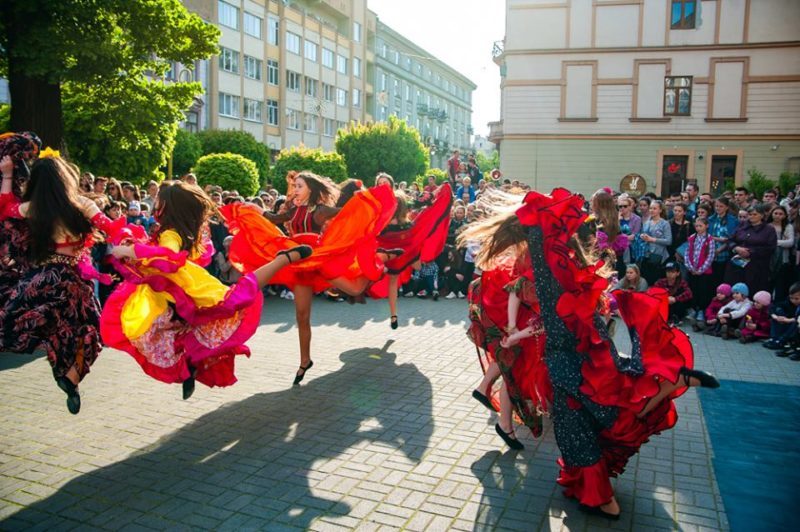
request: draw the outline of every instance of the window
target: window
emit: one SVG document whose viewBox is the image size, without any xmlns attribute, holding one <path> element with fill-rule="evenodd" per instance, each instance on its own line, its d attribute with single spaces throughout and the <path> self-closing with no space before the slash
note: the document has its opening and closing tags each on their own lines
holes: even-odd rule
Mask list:
<svg viewBox="0 0 800 532">
<path fill-rule="evenodd" d="M 362 38 L 362 27 L 360 23 L 354 21 L 353 26 L 353 40 L 356 42 L 361 42 Z"/>
<path fill-rule="evenodd" d="M 317 116 L 313 114 L 309 113 L 305 113 L 304 118 L 304 129 L 306 132 L 315 133 L 317 132 Z"/>
<path fill-rule="evenodd" d="M 664 116 L 690 116 L 691 110 L 692 76 L 685 77 L 665 77 L 664 112 Z"/>
<path fill-rule="evenodd" d="M 318 49 L 318 45 L 310 41 L 306 40 L 304 44 L 305 58 L 311 61 L 317 62 Z"/>
<path fill-rule="evenodd" d="M 336 131 L 335 128 L 335 122 L 333 119 L 325 118 L 323 121 L 323 135 L 326 136 L 333 137 Z"/>
<path fill-rule="evenodd" d="M 401 52 L 397 51 L 394 56 L 394 61 L 395 65 L 399 65 L 401 56 Z"/>
<path fill-rule="evenodd" d="M 219 95 L 219 115 L 235 118 L 239 118 L 239 97 L 234 95 L 227 94 L 220 92 Z"/>
<path fill-rule="evenodd" d="M 337 54 L 337 70 L 338 72 L 343 74 L 347 74 L 347 58 L 341 55 Z"/>
<path fill-rule="evenodd" d="M 381 120 L 385 121 L 387 117 L 387 107 L 383 106 L 382 105 L 379 109 L 379 120 Z"/>
<path fill-rule="evenodd" d="M 412 60 L 410 57 L 406 57 L 406 60 L 405 69 L 409 71 L 412 69 Z"/>
<path fill-rule="evenodd" d="M 270 15 L 268 18 L 268 43 L 275 46 L 279 45 L 279 19 Z"/>
<path fill-rule="evenodd" d="M 300 43 L 301 39 L 300 36 L 290 32 L 286 32 L 286 47 L 288 51 L 300 55 Z"/>
<path fill-rule="evenodd" d="M 277 101 L 273 100 L 267 100 L 268 122 L 269 125 L 278 126 L 279 124 L 279 106 Z"/>
<path fill-rule="evenodd" d="M 338 129 L 345 129 L 347 126 L 346 122 L 340 121 L 338 123 L 337 121 Z"/>
<path fill-rule="evenodd" d="M 292 109 L 287 109 L 287 129 L 300 130 L 300 119 L 299 115 L 300 115 L 299 111 Z"/>
<path fill-rule="evenodd" d="M 336 92 L 336 101 L 337 105 L 342 106 L 347 106 L 347 91 L 343 89 L 337 87 Z"/>
<path fill-rule="evenodd" d="M 406 84 L 405 87 L 405 98 L 407 101 L 411 101 L 412 96 L 411 95 L 411 86 L 410 84 Z"/>
<path fill-rule="evenodd" d="M 279 85 L 279 69 L 278 62 L 274 60 L 267 60 L 268 74 L 268 83 L 272 85 Z"/>
<path fill-rule="evenodd" d="M 333 102 L 334 98 L 334 88 L 331 84 L 323 83 L 323 99 L 326 101 Z"/>
<path fill-rule="evenodd" d="M 225 26 L 238 30 L 239 9 L 236 7 L 221 0 L 218 0 L 218 9 L 219 23 Z"/>
<path fill-rule="evenodd" d="M 672 0 L 671 9 L 671 23 L 670 28 L 674 30 L 690 29 L 694 29 L 695 25 L 697 1 L 695 0 Z"/>
<path fill-rule="evenodd" d="M 327 48 L 323 47 L 322 52 L 322 64 L 326 67 L 332 69 L 334 68 L 334 52 Z"/>
<path fill-rule="evenodd" d="M 222 47 L 220 48 L 219 63 L 219 68 L 224 71 L 236 74 L 238 72 L 239 52 L 226 48 Z"/>
<path fill-rule="evenodd" d="M 261 40 L 262 36 L 262 20 L 261 18 L 250 13 L 245 11 L 243 18 L 243 28 L 245 33 Z"/>
<path fill-rule="evenodd" d="M 243 118 L 247 120 L 258 122 L 262 122 L 262 106 L 261 101 L 244 98 L 244 109 Z"/>
<path fill-rule="evenodd" d="M 292 92 L 300 92 L 300 86 L 301 80 L 300 82 L 301 75 L 293 71 L 287 70 L 287 89 Z"/>
<path fill-rule="evenodd" d="M 318 93 L 318 81 L 312 78 L 306 77 L 305 80 L 305 93 L 307 96 L 316 97 Z"/>
<path fill-rule="evenodd" d="M 356 78 L 360 78 L 361 76 L 361 59 L 353 56 L 352 61 L 352 66 L 353 74 Z"/>
<path fill-rule="evenodd" d="M 381 49 L 381 56 L 384 58 L 386 58 L 388 53 L 388 48 L 387 44 L 383 43 L 382 42 Z"/>
<path fill-rule="evenodd" d="M 387 89 L 387 76 L 385 73 L 381 73 L 380 78 L 380 91 L 384 93 Z"/>
<path fill-rule="evenodd" d="M 361 105 L 361 90 L 356 88 L 355 87 L 352 91 L 352 106 L 355 107 L 360 107 Z"/>
<path fill-rule="evenodd" d="M 244 64 L 245 76 L 251 79 L 258 80 L 262 80 L 262 61 L 250 56 L 245 55 L 244 60 Z"/>
<path fill-rule="evenodd" d="M 395 95 L 399 95 L 400 93 L 400 82 L 399 80 L 395 78 L 393 84 L 393 94 Z"/>
</svg>

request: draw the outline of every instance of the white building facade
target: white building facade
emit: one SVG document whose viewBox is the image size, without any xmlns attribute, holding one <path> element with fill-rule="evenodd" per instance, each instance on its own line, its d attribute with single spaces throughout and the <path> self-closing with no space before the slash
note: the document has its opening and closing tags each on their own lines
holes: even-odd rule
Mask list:
<svg viewBox="0 0 800 532">
<path fill-rule="evenodd" d="M 490 139 L 498 144 L 504 176 L 522 180 L 543 191 L 563 185 L 588 194 L 602 186 L 618 187 L 622 177 L 633 172 L 645 177 L 647 190 L 662 195 L 681 189 L 695 180 L 703 191 L 717 193 L 746 181 L 746 170 L 756 168 L 774 179 L 783 171 L 800 172 L 800 2 L 789 0 L 506 0 L 506 34 L 504 42 L 495 47 L 495 61 L 501 67 L 502 83 L 501 121 L 490 123 Z"/>
</svg>

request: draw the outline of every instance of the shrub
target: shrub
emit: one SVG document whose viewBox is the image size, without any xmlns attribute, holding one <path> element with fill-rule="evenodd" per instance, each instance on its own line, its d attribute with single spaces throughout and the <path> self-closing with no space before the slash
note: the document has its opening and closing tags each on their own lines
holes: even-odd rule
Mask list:
<svg viewBox="0 0 800 532">
<path fill-rule="evenodd" d="M 258 171 L 254 162 L 238 154 L 230 153 L 215 154 L 205 155 L 199 159 L 193 169 L 197 177 L 198 183 L 201 187 L 211 184 L 221 186 L 224 190 L 235 191 L 244 196 L 254 196 L 259 188 Z"/>
<path fill-rule="evenodd" d="M 388 122 L 357 124 L 353 123 L 345 130 L 340 130 L 336 140 L 336 150 L 344 157 L 349 177 L 358 178 L 369 184 L 373 184 L 375 176 L 380 172 L 385 172 L 393 176 L 396 182 L 413 180 L 419 175 L 425 172 L 429 164 L 429 155 L 420 138 L 419 131 L 394 116 L 390 116 Z"/>
<path fill-rule="evenodd" d="M 324 152 L 320 149 L 312 149 L 301 145 L 282 150 L 276 159 L 275 165 L 272 170 L 273 175 L 272 186 L 285 195 L 287 186 L 286 175 L 290 170 L 301 171 L 310 171 L 321 176 L 327 177 L 338 183 L 344 181 L 347 177 L 347 170 L 342 156 L 335 152 Z"/>
<path fill-rule="evenodd" d="M 764 191 L 775 187 L 776 185 L 775 181 L 768 179 L 764 173 L 754 168 L 747 171 L 748 176 L 748 180 L 745 186 L 754 197 L 759 201 L 763 195 Z"/>
<path fill-rule="evenodd" d="M 173 172 L 174 176 L 180 176 L 188 173 L 198 160 L 203 154 L 203 147 L 197 135 L 187 131 L 178 129 L 175 141 L 175 146 L 172 153 L 173 165 Z"/>
<path fill-rule="evenodd" d="M 270 158 L 269 149 L 264 145 L 258 142 L 252 134 L 243 131 L 227 130 L 205 130 L 198 133 L 197 138 L 201 141 L 203 155 L 218 153 L 233 153 L 241 155 L 253 161 L 257 168 L 260 184 L 266 183 L 269 178 L 269 164 Z"/>
<path fill-rule="evenodd" d="M 786 196 L 788 192 L 794 190 L 797 185 L 800 184 L 800 174 L 796 173 L 792 174 L 788 172 L 784 172 L 780 174 L 778 181 L 778 186 L 781 192 L 781 196 Z"/>
</svg>

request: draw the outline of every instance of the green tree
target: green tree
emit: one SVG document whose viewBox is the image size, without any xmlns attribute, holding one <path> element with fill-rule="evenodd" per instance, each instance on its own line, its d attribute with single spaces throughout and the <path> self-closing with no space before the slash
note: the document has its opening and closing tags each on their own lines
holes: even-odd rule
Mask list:
<svg viewBox="0 0 800 532">
<path fill-rule="evenodd" d="M 202 145 L 196 134 L 180 129 L 178 129 L 175 139 L 175 145 L 172 152 L 173 164 L 173 172 L 175 176 L 180 176 L 189 172 L 199 158 L 203 155 Z"/>
<path fill-rule="evenodd" d="M 775 181 L 768 179 L 764 173 L 754 168 L 752 168 L 746 172 L 749 178 L 745 186 L 751 194 L 760 201 L 763 195 L 764 191 L 775 187 L 776 185 Z"/>
<path fill-rule="evenodd" d="M 258 173 L 255 163 L 242 155 L 231 153 L 219 153 L 202 156 L 197 162 L 193 169 L 200 186 L 217 185 L 225 190 L 236 191 L 246 197 L 255 195 L 259 188 Z"/>
<path fill-rule="evenodd" d="M 344 181 L 348 176 L 344 160 L 341 155 L 335 152 L 324 152 L 321 148 L 311 149 L 301 145 L 282 150 L 276 159 L 275 165 L 272 170 L 273 174 L 273 186 L 282 193 L 286 193 L 286 176 L 289 171 L 310 171 L 321 176 L 327 177 L 338 183 Z"/>
<path fill-rule="evenodd" d="M 140 78 L 94 86 L 80 83 L 64 83 L 63 89 L 65 132 L 70 158 L 80 166 L 96 174 L 111 176 L 141 184 L 156 176 L 159 168 L 165 166 L 174 144 L 178 121 L 182 119 L 183 112 L 202 89 L 198 83 L 185 83 L 165 84 Z"/>
<path fill-rule="evenodd" d="M 229 130 L 205 130 L 196 134 L 202 145 L 202 153 L 206 155 L 214 153 L 237 153 L 249 159 L 255 163 L 258 170 L 261 185 L 266 183 L 269 177 L 269 170 L 270 152 L 265 145 L 257 141 L 251 133 L 243 131 Z"/>
<path fill-rule="evenodd" d="M 372 184 L 377 173 L 386 172 L 393 176 L 396 181 L 412 181 L 427 170 L 429 163 L 428 152 L 423 145 L 418 131 L 394 116 L 390 116 L 388 122 L 382 122 L 363 124 L 352 124 L 345 130 L 339 132 L 336 141 L 336 149 L 344 158 L 349 176 L 362 179 L 366 183 Z"/>
<path fill-rule="evenodd" d="M 477 152 L 475 156 L 476 162 L 479 168 L 482 173 L 487 174 L 494 169 L 499 168 L 500 163 L 499 160 L 499 153 L 497 150 L 493 150 L 491 157 L 487 157 L 483 152 Z"/>
<path fill-rule="evenodd" d="M 424 174 L 416 177 L 415 181 L 422 187 L 427 186 L 429 176 L 435 176 L 437 184 L 441 184 L 448 180 L 448 174 L 444 170 L 437 168 L 429 168 Z"/>
<path fill-rule="evenodd" d="M 187 65 L 216 53 L 219 30 L 196 15 L 189 13 L 179 0 L 28 0 L 4 2 L 0 14 L 0 76 L 8 78 L 11 101 L 11 129 L 16 130 L 30 130 L 38 133 L 45 144 L 55 147 L 62 146 L 64 139 L 64 121 L 62 103 L 62 88 L 66 82 L 76 83 L 75 90 L 81 87 L 100 87 L 107 84 L 117 85 L 128 80 L 141 81 L 149 74 L 159 77 L 165 74 L 173 60 Z"/>
</svg>

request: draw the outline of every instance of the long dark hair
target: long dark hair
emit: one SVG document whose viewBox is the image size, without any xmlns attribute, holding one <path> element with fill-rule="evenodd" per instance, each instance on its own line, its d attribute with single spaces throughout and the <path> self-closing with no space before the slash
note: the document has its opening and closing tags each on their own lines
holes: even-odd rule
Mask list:
<svg viewBox="0 0 800 532">
<path fill-rule="evenodd" d="M 363 188 L 363 184 L 360 180 L 352 179 L 348 179 L 339 185 L 340 192 L 336 207 L 342 207 L 359 191 Z"/>
<path fill-rule="evenodd" d="M 308 201 L 309 208 L 310 207 L 322 204 L 330 206 L 334 206 L 338 198 L 338 190 L 328 180 L 308 171 L 303 171 L 296 175 L 295 179 L 302 178 L 310 190 L 310 195 Z"/>
<path fill-rule="evenodd" d="M 78 186 L 78 177 L 73 168 L 59 157 L 47 157 L 36 161 L 31 169 L 31 177 L 23 197 L 23 202 L 29 202 L 27 217 L 31 232 L 30 258 L 35 262 L 41 262 L 55 251 L 54 234 L 57 228 L 61 228 L 71 235 L 84 239 L 92 233 L 92 226 L 77 205 L 79 193 Z"/>
<path fill-rule="evenodd" d="M 173 181 L 161 186 L 158 195 L 158 204 L 155 212 L 156 218 L 161 227 L 160 232 L 167 230 L 173 230 L 181 237 L 181 250 L 191 251 L 197 250 L 201 240 L 200 236 L 202 228 L 213 214 L 218 214 L 215 204 L 198 185 L 191 185 L 181 181 Z"/>
</svg>

